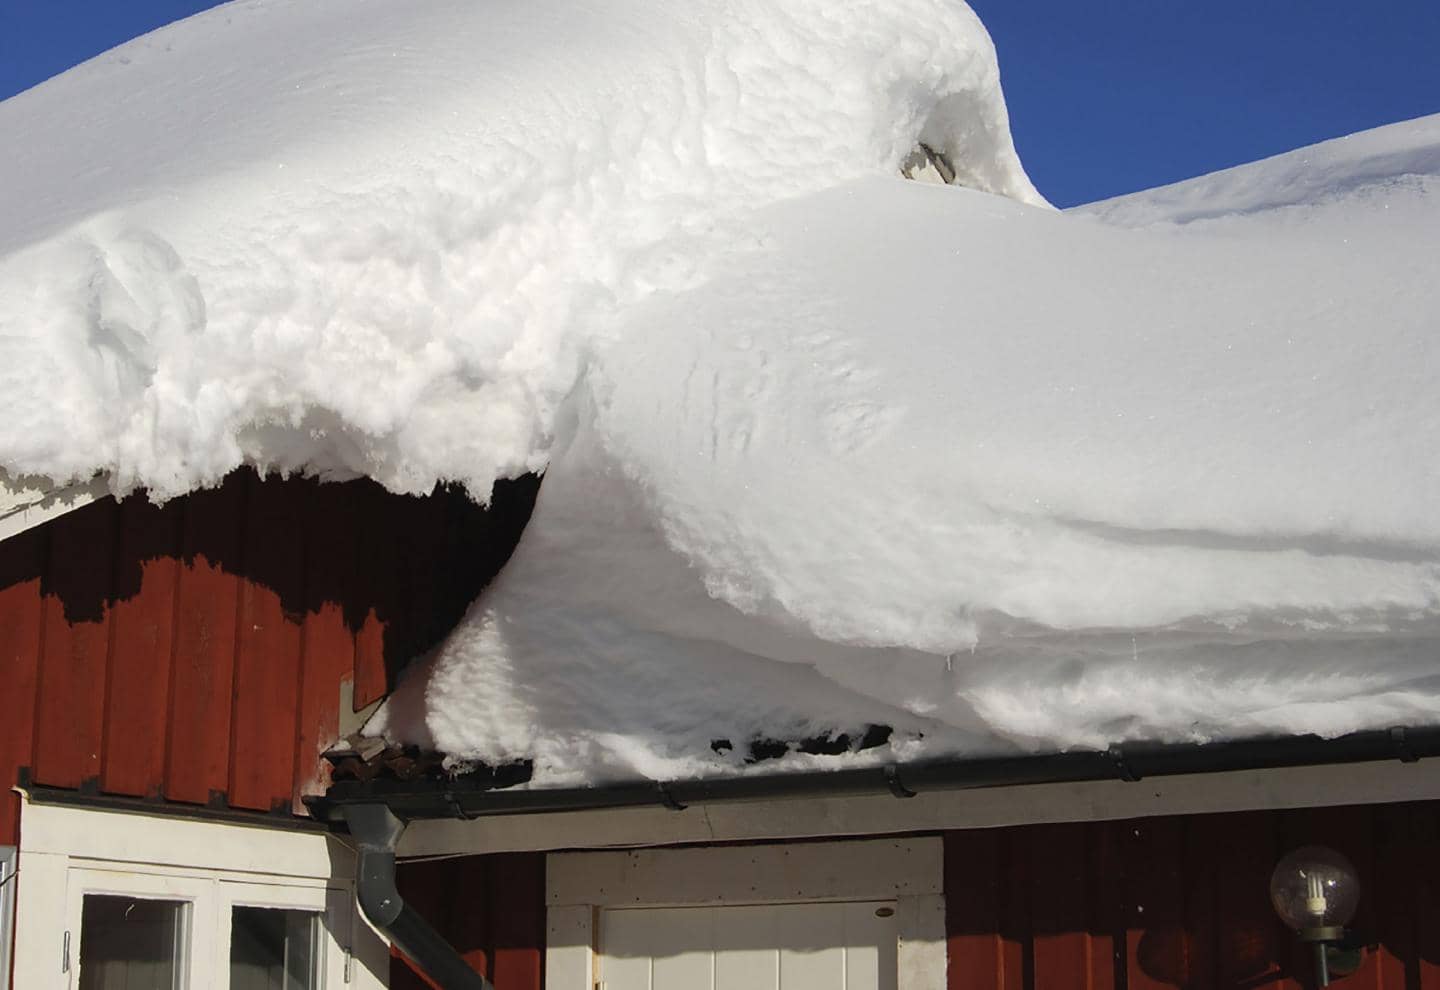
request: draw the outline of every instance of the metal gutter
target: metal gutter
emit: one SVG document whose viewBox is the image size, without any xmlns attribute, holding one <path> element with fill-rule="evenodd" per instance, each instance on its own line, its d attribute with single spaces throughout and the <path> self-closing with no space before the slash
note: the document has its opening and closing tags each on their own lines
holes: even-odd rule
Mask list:
<svg viewBox="0 0 1440 990">
<path fill-rule="evenodd" d="M 402 899 L 396 885 L 396 843 L 406 827 L 383 803 L 350 804 L 344 808 L 344 817 L 357 844 L 356 901 L 368 920 L 401 952 L 419 967 L 442 990 L 494 990 L 492 984 L 468 965 L 454 948 Z"/>
<path fill-rule="evenodd" d="M 271 829 L 282 829 L 305 832 L 326 832 L 325 823 L 298 815 L 243 810 L 106 794 L 84 790 L 72 790 L 36 785 L 30 781 L 26 768 L 21 768 L 20 779 L 14 788 L 33 804 L 87 808 L 102 811 L 178 818 L 206 822 L 214 822 Z"/>
<path fill-rule="evenodd" d="M 380 803 L 404 820 L 469 818 L 660 805 L 679 810 L 694 804 L 888 793 L 904 799 L 926 791 L 1110 780 L 1134 781 L 1154 777 L 1399 760 L 1405 763 L 1440 755 L 1440 727 L 1396 727 L 1327 739 L 1312 735 L 1258 738 L 1214 743 L 1130 743 L 1102 751 L 1082 751 L 995 758 L 937 760 L 850 769 L 756 774 L 712 779 L 626 783 L 583 788 L 496 788 L 491 777 L 449 780 L 344 782 L 332 786 L 324 797 L 306 799 L 313 814 L 322 821 L 344 822 L 349 806 Z"/>
</svg>

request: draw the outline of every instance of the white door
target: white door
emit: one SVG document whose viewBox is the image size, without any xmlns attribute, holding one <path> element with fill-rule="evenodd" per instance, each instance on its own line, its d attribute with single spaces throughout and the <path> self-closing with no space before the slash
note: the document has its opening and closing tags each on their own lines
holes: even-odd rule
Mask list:
<svg viewBox="0 0 1440 990">
<path fill-rule="evenodd" d="M 896 990 L 897 978 L 895 905 L 893 901 L 708 907 L 607 909 L 599 914 L 599 990 Z"/>
</svg>

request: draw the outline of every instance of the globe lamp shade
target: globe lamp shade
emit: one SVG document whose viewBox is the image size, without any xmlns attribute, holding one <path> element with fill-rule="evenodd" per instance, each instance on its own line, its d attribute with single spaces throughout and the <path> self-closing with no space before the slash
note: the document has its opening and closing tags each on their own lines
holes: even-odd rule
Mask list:
<svg viewBox="0 0 1440 990">
<path fill-rule="evenodd" d="M 1323 846 L 1306 846 L 1290 852 L 1277 863 L 1270 880 L 1270 894 L 1274 909 L 1287 926 L 1300 933 L 1345 927 L 1352 920 L 1358 905 L 1360 890 L 1358 876 L 1352 864 L 1340 853 Z"/>
</svg>

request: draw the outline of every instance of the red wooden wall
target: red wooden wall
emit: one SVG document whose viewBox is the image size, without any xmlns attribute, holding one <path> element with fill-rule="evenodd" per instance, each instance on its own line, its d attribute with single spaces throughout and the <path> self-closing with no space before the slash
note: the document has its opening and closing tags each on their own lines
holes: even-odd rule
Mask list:
<svg viewBox="0 0 1440 990">
<path fill-rule="evenodd" d="M 543 853 L 511 853 L 403 863 L 397 869 L 397 884 L 402 896 L 454 946 L 471 966 L 491 980 L 497 990 L 541 990 L 543 983 L 543 960 L 546 937 L 545 890 L 545 857 Z M 433 985 L 399 956 L 392 959 L 390 989 L 395 990 L 426 990 Z"/>
<path fill-rule="evenodd" d="M 402 664 L 439 641 L 507 558 L 534 502 L 535 478 L 501 485 L 488 512 L 449 488 L 422 499 L 392 495 L 367 480 L 328 485 L 301 479 L 262 479 L 248 469 L 232 475 L 223 486 L 155 506 L 141 496 L 96 502 L 0 543 L 0 844 L 16 843 L 19 801 L 9 790 L 24 766 L 39 785 L 263 812 L 288 812 L 302 794 L 322 791 L 326 781 L 321 755 L 337 738 L 342 682 L 351 681 L 356 709 L 384 695 Z"/>
<path fill-rule="evenodd" d="M 1339 990 L 1440 990 L 1440 802 L 1207 815 L 947 832 L 944 836 L 950 990 L 1299 990 L 1310 987 L 1310 956 L 1280 924 L 1267 901 L 1270 870 L 1283 853 L 1302 844 L 1323 843 L 1343 851 L 1355 863 L 1362 882 L 1361 908 L 1352 928 L 1366 943 L 1360 970 L 1331 984 Z M 501 990 L 542 990 L 545 935 L 543 854 L 500 854 L 401 864 L 398 883 L 405 898 Z M 422 990 L 430 985 L 398 958 L 392 963 L 392 990 Z"/>
<path fill-rule="evenodd" d="M 1362 881 L 1361 908 L 1352 928 L 1367 944 L 1361 970 L 1331 985 L 1358 990 L 1440 990 L 1440 802 L 1194 816 L 947 833 L 945 849 L 950 990 L 1146 990 L 1150 988 L 1299 990 L 1310 985 L 1310 957 L 1274 914 L 1268 900 L 1268 876 L 1279 856 L 1300 844 L 1323 843 L 1344 852 L 1355 864 Z"/>
</svg>

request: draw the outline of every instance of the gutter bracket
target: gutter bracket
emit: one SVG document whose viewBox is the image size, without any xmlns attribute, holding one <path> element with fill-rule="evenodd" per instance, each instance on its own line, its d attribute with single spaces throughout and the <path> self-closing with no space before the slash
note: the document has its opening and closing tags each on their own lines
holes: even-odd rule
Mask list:
<svg viewBox="0 0 1440 990">
<path fill-rule="evenodd" d="M 466 812 L 461 805 L 459 800 L 453 791 L 446 791 L 443 796 L 445 800 L 452 812 L 454 818 L 468 822 L 476 820 L 478 816 Z"/>
<path fill-rule="evenodd" d="M 442 990 L 494 990 L 490 982 L 468 965 L 453 946 L 403 900 L 396 886 L 396 844 L 407 826 L 385 804 L 376 802 L 344 806 L 343 815 L 357 844 L 356 901 L 366 918 L 402 953 L 419 967 Z"/>
<path fill-rule="evenodd" d="M 898 799 L 905 799 L 917 797 L 916 792 L 912 791 L 905 786 L 900 777 L 898 764 L 886 764 L 883 771 L 886 783 L 892 795 Z"/>
<path fill-rule="evenodd" d="M 1139 782 L 1143 777 L 1130 766 L 1121 746 L 1113 746 L 1106 753 L 1114 766 L 1120 780 L 1131 783 Z"/>
</svg>

